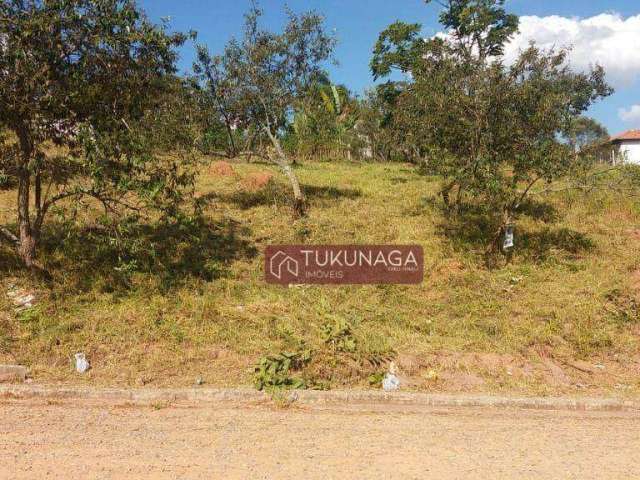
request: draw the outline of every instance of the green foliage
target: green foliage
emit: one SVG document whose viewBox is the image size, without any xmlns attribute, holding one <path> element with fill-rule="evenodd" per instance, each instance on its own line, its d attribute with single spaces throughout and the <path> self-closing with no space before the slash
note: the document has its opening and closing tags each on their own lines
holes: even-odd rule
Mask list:
<svg viewBox="0 0 640 480">
<path fill-rule="evenodd" d="M 2 170 L 0 170 L 0 190 L 8 189 L 11 188 L 15 185 L 14 180 L 14 179 Z"/>
<path fill-rule="evenodd" d="M 272 150 L 258 153 L 277 164 L 290 181 L 293 193 L 293 206 L 294 216 L 304 216 L 306 212 L 306 203 L 304 194 L 282 144 L 282 137 L 288 126 L 298 104 L 304 97 L 310 86 L 326 76 L 322 65 L 331 58 L 336 40 L 325 32 L 323 17 L 314 12 L 299 14 L 287 9 L 287 23 L 281 32 L 275 33 L 262 28 L 259 22 L 264 12 L 254 3 L 245 17 L 245 24 L 242 39 L 228 42 L 222 55 L 212 57 L 205 46 L 198 47 L 198 60 L 193 67 L 202 87 L 218 110 L 217 115 L 225 124 L 229 132 L 229 144 L 233 142 L 231 126 L 238 127 L 246 133 L 245 148 L 253 150 L 265 140 L 271 144 Z"/>
<path fill-rule="evenodd" d="M 609 140 L 610 138 L 607 128 L 594 119 L 586 116 L 581 115 L 572 118 L 569 122 L 565 132 L 563 134 L 566 141 L 579 158 L 583 168 L 588 169 L 598 163 L 609 163 L 616 148 Z"/>
<path fill-rule="evenodd" d="M 503 54 L 505 44 L 513 34 L 517 33 L 519 22 L 518 16 L 511 14 L 507 14 L 504 8 L 505 0 L 446 0 L 443 4 L 444 8 L 439 17 L 441 23 L 447 31 L 451 32 L 455 42 L 462 48 L 465 55 L 469 55 L 474 51 L 481 60 L 491 56 L 495 57 Z M 427 4 L 435 0 L 426 0 Z"/>
<path fill-rule="evenodd" d="M 640 166 L 633 164 L 627 164 L 622 167 L 621 171 L 621 175 L 629 185 L 633 188 L 640 188 Z"/>
<path fill-rule="evenodd" d="M 325 155 L 337 155 L 341 157 L 355 155 L 361 142 L 357 135 L 356 126 L 359 116 L 359 104 L 346 87 L 333 85 L 327 82 L 319 82 L 312 86 L 302 101 L 298 103 L 289 134 L 286 139 L 287 144 L 296 154 L 312 156 Z"/>
<path fill-rule="evenodd" d="M 260 390 L 297 389 L 305 389 L 307 386 L 304 380 L 298 377 L 292 376 L 292 371 L 300 370 L 311 358 L 311 354 L 309 350 L 294 352 L 284 352 L 279 354 L 266 356 L 260 359 L 254 370 L 254 382 L 256 389 Z"/>
<path fill-rule="evenodd" d="M 211 56 L 206 46 L 198 45 L 197 50 L 197 61 L 193 66 L 195 76 L 194 81 L 198 91 L 198 104 L 201 117 L 202 138 L 199 146 L 202 152 L 208 154 L 224 151 L 228 157 L 232 158 L 242 151 L 251 149 L 255 135 L 243 135 L 251 128 L 245 115 L 246 104 L 235 89 L 232 79 L 226 75 L 224 61 L 222 56 Z"/>
<path fill-rule="evenodd" d="M 232 38 L 221 55 L 212 56 L 205 45 L 198 46 L 198 59 L 194 66 L 194 71 L 207 102 L 212 106 L 211 115 L 226 125 L 229 130 L 232 126 L 271 140 L 270 136 L 279 136 L 281 128 L 285 128 L 298 102 L 302 101 L 311 86 L 321 78 L 327 77 L 321 65 L 330 58 L 336 41 L 324 31 L 323 18 L 314 11 L 298 15 L 287 10 L 288 21 L 281 33 L 275 33 L 262 29 L 260 22 L 263 12 L 255 4 L 246 15 L 242 41 Z"/>
<path fill-rule="evenodd" d="M 378 344 L 379 337 L 368 338 L 361 343 L 357 339 L 353 323 L 338 315 L 328 315 L 327 319 L 320 327 L 320 335 L 309 345 L 292 331 L 289 326 L 280 327 L 275 330 L 288 348 L 282 353 L 261 358 L 254 371 L 254 383 L 259 390 L 266 389 L 306 388 L 319 389 L 329 389 L 334 383 L 335 379 L 347 375 L 354 375 L 366 379 L 368 375 L 380 369 L 390 359 L 390 352 L 385 345 Z M 318 315 L 323 315 L 323 308 L 319 307 Z"/>
<path fill-rule="evenodd" d="M 2 142 L 0 153 L 0 169 L 15 179 L 19 186 L 18 215 L 19 236 L 17 249 L 26 264 L 32 266 L 45 219 L 51 207 L 63 200 L 78 201 L 91 198 L 100 203 L 108 214 L 119 216 L 124 211 L 158 209 L 167 215 L 173 215 L 194 182 L 188 155 L 170 159 L 157 155 L 157 150 L 169 145 L 189 149 L 192 143 L 182 125 L 189 125 L 184 108 L 167 107 L 167 99 L 184 99 L 178 92 L 181 83 L 173 76 L 176 72 L 177 48 L 185 42 L 187 35 L 167 32 L 167 25 L 153 25 L 132 0 L 3 1 L 0 5 L 0 80 L 0 123 L 15 135 L 17 143 Z"/>
<path fill-rule="evenodd" d="M 353 334 L 351 325 L 344 319 L 337 317 L 332 320 L 334 321 L 329 321 L 321 326 L 321 337 L 324 343 L 330 346 L 333 350 L 338 352 L 353 353 L 356 351 L 357 344 Z"/>
<path fill-rule="evenodd" d="M 382 387 L 381 386 L 385 376 L 385 372 L 380 371 L 382 372 L 376 372 L 370 375 L 367 380 L 368 380 L 370 386 L 378 388 Z"/>
<path fill-rule="evenodd" d="M 2 167 L 0 167 L 0 191 L 9 189 L 15 187 L 15 177 L 11 175 Z M 4 155 L 7 156 L 13 154 L 12 150 L 8 148 L 8 135 L 0 130 L 0 155 Z M 0 157 L 0 163 L 2 160 Z"/>
<path fill-rule="evenodd" d="M 609 133 L 607 129 L 597 121 L 592 118 L 584 116 L 577 116 L 571 120 L 570 124 L 566 131 L 567 139 L 571 146 L 577 151 L 581 151 L 599 143 L 608 141 L 609 137 Z"/>
<path fill-rule="evenodd" d="M 398 21 L 391 25 L 381 33 L 375 46 L 371 63 L 371 69 L 375 80 L 391 75 L 392 70 L 398 70 L 404 73 L 410 71 L 413 65 L 419 58 L 422 52 L 420 33 L 421 28 L 421 24 L 408 24 Z"/>
<path fill-rule="evenodd" d="M 359 102 L 359 115 L 355 130 L 358 138 L 361 142 L 361 157 L 386 161 L 406 160 L 408 157 L 403 143 L 398 143 L 396 139 L 397 131 L 393 122 L 394 103 L 399 92 L 395 83 L 389 82 L 378 86 L 375 90 L 368 91 L 364 99 Z"/>
<path fill-rule="evenodd" d="M 439 18 L 452 40 L 459 48 L 460 59 L 464 62 L 473 56 L 482 61 L 490 57 L 500 57 L 503 53 L 505 44 L 513 34 L 517 33 L 519 21 L 517 15 L 507 14 L 503 7 L 506 0 L 446 0 L 442 3 L 443 9 Z M 425 41 L 420 34 L 422 26 L 418 23 L 410 24 L 398 21 L 392 24 L 381 33 L 374 48 L 371 69 L 375 79 L 388 77 L 394 69 L 404 73 L 413 72 L 417 64 L 421 63 L 431 52 L 433 45 L 441 44 L 443 40 L 439 38 L 433 38 Z M 427 5 L 434 0 L 426 0 Z"/>
<path fill-rule="evenodd" d="M 417 37 L 413 26 L 403 28 L 395 24 L 382 33 L 374 55 L 374 70 L 386 76 L 392 67 L 411 72 L 411 80 L 387 85 L 391 119 L 388 125 L 407 158 L 422 165 L 423 171 L 443 177 L 442 196 L 448 209 L 455 213 L 467 196 L 483 206 L 497 220 L 501 232 L 514 221 L 521 204 L 534 187 L 561 178 L 580 167 L 581 158 L 565 140 L 581 114 L 600 98 L 613 92 L 605 81 L 603 68 L 597 66 L 587 73 L 573 73 L 567 61 L 568 50 L 542 51 L 533 44 L 508 67 L 501 58 L 504 44 L 517 29 L 517 18 L 504 12 L 502 0 L 449 0 L 440 18 L 449 33 L 448 37 L 424 40 Z M 496 244 L 501 237 L 499 232 L 495 237 Z"/>
</svg>

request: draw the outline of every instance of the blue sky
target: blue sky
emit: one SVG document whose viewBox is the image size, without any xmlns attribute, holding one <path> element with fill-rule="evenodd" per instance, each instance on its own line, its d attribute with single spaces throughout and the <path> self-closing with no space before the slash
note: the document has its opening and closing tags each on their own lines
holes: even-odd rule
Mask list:
<svg viewBox="0 0 640 480">
<path fill-rule="evenodd" d="M 640 2 L 636 0 L 508 0 L 507 9 L 524 17 L 521 39 L 514 41 L 514 49 L 533 39 L 545 45 L 570 44 L 574 46 L 576 68 L 585 68 L 596 61 L 603 63 L 611 75 L 617 93 L 593 108 L 590 114 L 606 125 L 612 133 L 632 128 L 640 128 Z M 439 6 L 426 6 L 422 0 L 261 0 L 266 11 L 265 20 L 267 26 L 276 28 L 282 24 L 285 3 L 297 11 L 312 9 L 318 10 L 326 16 L 327 27 L 335 30 L 339 43 L 336 54 L 339 65 L 330 68 L 334 82 L 343 83 L 359 94 L 373 84 L 368 66 L 373 45 L 380 31 L 395 20 L 423 23 L 425 35 L 432 35 L 440 29 L 437 20 Z M 185 31 L 191 29 L 198 31 L 198 42 L 207 44 L 213 53 L 220 51 L 228 39 L 239 33 L 249 0 L 140 0 L 142 5 L 154 21 L 169 15 L 174 29 Z M 193 45 L 186 45 L 182 52 L 181 67 L 185 70 L 190 69 L 194 50 Z"/>
</svg>

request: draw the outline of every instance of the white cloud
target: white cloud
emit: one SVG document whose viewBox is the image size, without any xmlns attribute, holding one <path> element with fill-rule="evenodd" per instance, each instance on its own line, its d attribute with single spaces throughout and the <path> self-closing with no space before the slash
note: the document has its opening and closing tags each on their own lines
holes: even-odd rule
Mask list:
<svg viewBox="0 0 640 480">
<path fill-rule="evenodd" d="M 604 13 L 593 17 L 581 19 L 556 16 L 539 17 L 535 16 L 520 16 L 520 31 L 506 47 L 505 54 L 507 61 L 515 59 L 519 51 L 527 48 L 530 41 L 535 41 L 537 45 L 546 49 L 554 47 L 571 47 L 570 64 L 577 70 L 585 70 L 597 63 L 605 68 L 609 81 L 615 86 L 628 86 L 640 77 L 640 15 L 624 18 L 617 14 Z"/>
<path fill-rule="evenodd" d="M 628 109 L 622 108 L 618 110 L 618 114 L 621 119 L 626 122 L 633 123 L 640 125 L 640 105 L 636 104 L 637 105 L 633 105 Z"/>
</svg>

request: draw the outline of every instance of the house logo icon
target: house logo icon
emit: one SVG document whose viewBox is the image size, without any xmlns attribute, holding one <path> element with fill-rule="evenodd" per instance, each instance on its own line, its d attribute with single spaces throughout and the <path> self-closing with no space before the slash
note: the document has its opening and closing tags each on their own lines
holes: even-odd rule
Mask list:
<svg viewBox="0 0 640 480">
<path fill-rule="evenodd" d="M 282 251 L 279 251 L 273 255 L 270 260 L 270 273 L 279 280 L 281 280 L 284 273 L 288 272 L 290 274 L 297 277 L 299 273 L 299 266 L 298 261 L 293 258 Z"/>
</svg>

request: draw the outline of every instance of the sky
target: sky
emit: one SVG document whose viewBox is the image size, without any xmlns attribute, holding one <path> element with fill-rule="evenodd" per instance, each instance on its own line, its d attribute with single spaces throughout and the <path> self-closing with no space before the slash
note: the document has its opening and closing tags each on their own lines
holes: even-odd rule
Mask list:
<svg viewBox="0 0 640 480">
<path fill-rule="evenodd" d="M 521 16 L 521 31 L 509 44 L 506 51 L 507 58 L 512 58 L 532 40 L 547 48 L 555 46 L 572 46 L 571 65 L 577 70 L 585 70 L 595 63 L 603 65 L 607 71 L 609 81 L 617 92 L 591 108 L 589 114 L 605 125 L 612 134 L 634 128 L 640 128 L 640 0 L 507 0 L 507 10 Z M 261 4 L 265 11 L 264 26 L 277 30 L 283 23 L 285 4 L 298 12 L 313 9 L 325 15 L 327 28 L 335 33 L 339 43 L 335 55 L 339 65 L 329 67 L 332 81 L 346 85 L 356 93 L 362 93 L 374 84 L 369 68 L 372 49 L 379 33 L 395 20 L 422 24 L 424 37 L 431 36 L 442 30 L 438 22 L 439 5 L 425 5 L 423 0 L 262 0 Z M 198 31 L 198 43 L 206 44 L 212 53 L 219 53 L 229 39 L 240 34 L 245 13 L 249 6 L 249 0 L 139 0 L 151 19 L 158 22 L 163 17 L 169 17 L 173 29 L 181 31 Z M 185 72 L 191 69 L 195 49 L 193 43 L 188 43 L 181 51 L 180 67 Z"/>
</svg>

